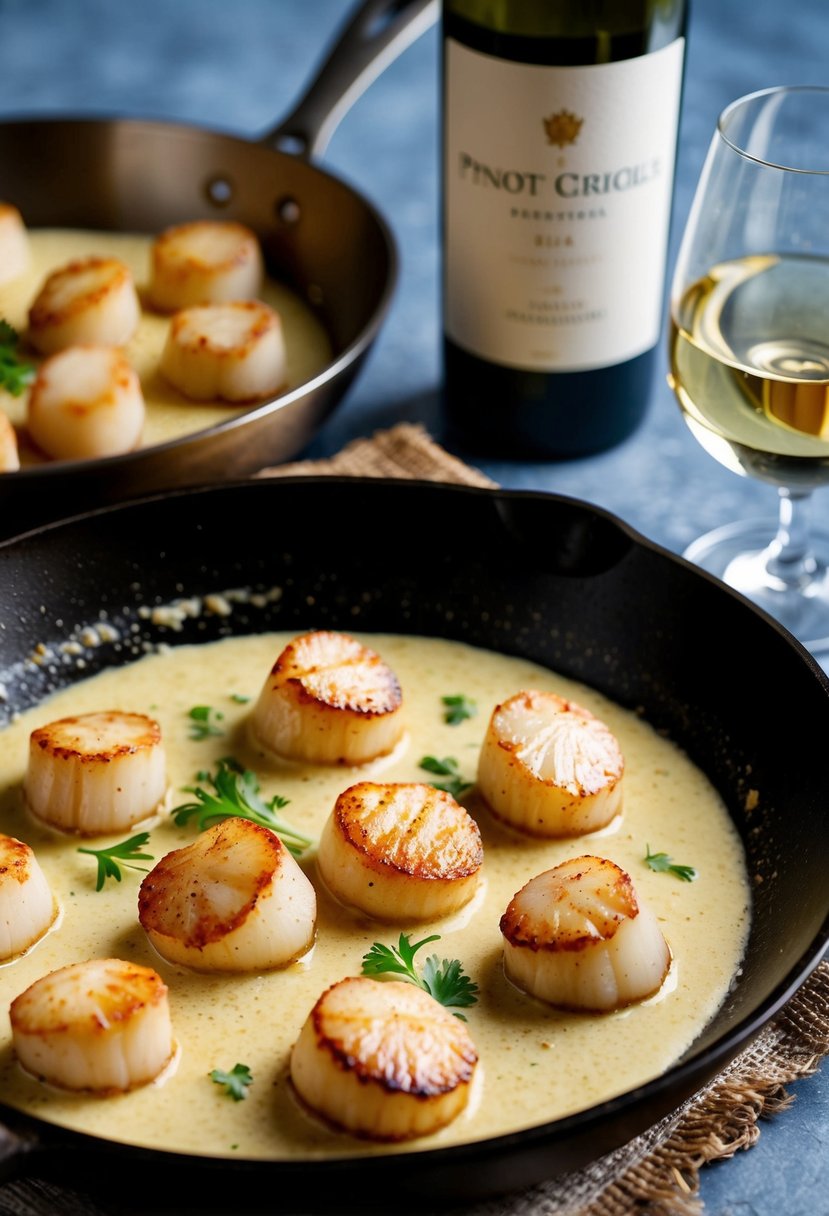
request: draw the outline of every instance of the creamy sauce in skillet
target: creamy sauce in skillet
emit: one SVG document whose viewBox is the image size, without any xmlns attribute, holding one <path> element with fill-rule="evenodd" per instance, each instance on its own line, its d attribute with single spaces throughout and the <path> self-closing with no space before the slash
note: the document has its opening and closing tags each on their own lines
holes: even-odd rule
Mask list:
<svg viewBox="0 0 829 1216">
<path fill-rule="evenodd" d="M 0 286 L 0 315 L 24 336 L 27 326 L 28 310 L 48 274 L 76 258 L 93 255 L 117 257 L 130 267 L 143 309 L 137 333 L 123 351 L 140 378 L 147 408 L 145 427 L 141 446 L 153 446 L 218 424 L 262 403 L 247 403 L 235 406 L 223 402 L 207 403 L 191 401 L 167 383 L 157 370 L 171 317 L 152 311 L 146 303 L 146 289 L 149 281 L 151 236 L 66 230 L 33 229 L 29 231 L 31 258 L 29 270 L 11 282 Z M 302 384 L 320 372 L 332 358 L 331 342 L 319 320 L 292 290 L 268 277 L 260 297 L 281 315 L 285 337 L 288 371 L 288 390 Z M 16 398 L 0 388 L 0 406 L 17 428 L 21 466 L 44 462 L 44 458 L 25 437 L 26 395 Z M 41 358 L 27 348 L 24 355 L 37 364 Z"/>
<path fill-rule="evenodd" d="M 741 843 L 717 794 L 684 754 L 643 721 L 592 691 L 528 662 L 443 640 L 387 635 L 359 635 L 391 664 L 402 684 L 408 731 L 403 747 L 390 759 L 357 770 L 278 765 L 248 745 L 244 727 L 251 704 L 238 704 L 232 694 L 254 697 L 290 634 L 266 634 L 174 649 L 82 681 L 21 716 L 3 733 L 0 781 L 0 830 L 30 842 L 63 908 L 62 922 L 26 955 L 0 969 L 0 1005 L 4 1007 L 38 977 L 68 962 L 113 955 L 153 966 L 167 982 L 180 1059 L 164 1081 L 115 1098 L 66 1095 L 24 1074 L 13 1058 L 7 1015 L 0 1024 L 0 1094 L 5 1102 L 48 1120 L 116 1140 L 189 1153 L 276 1159 L 391 1151 L 327 1129 L 300 1110 L 287 1083 L 288 1053 L 311 1006 L 329 983 L 360 972 L 362 956 L 374 940 L 395 944 L 400 931 L 442 936 L 422 952 L 460 960 L 482 991 L 467 1020 L 481 1060 L 473 1102 L 451 1126 L 407 1146 L 414 1150 L 475 1140 L 551 1120 L 598 1103 L 659 1075 L 681 1055 L 720 1005 L 738 968 L 748 927 L 750 898 Z M 427 754 L 456 757 L 461 774 L 473 780 L 481 741 L 494 704 L 527 687 L 558 691 L 597 713 L 616 734 L 626 759 L 624 816 L 601 833 L 561 843 L 522 839 L 497 825 L 472 791 L 461 799 L 480 823 L 485 851 L 485 886 L 466 910 L 444 922 L 396 926 L 369 921 L 334 904 L 319 884 L 312 850 L 301 863 L 318 890 L 318 940 L 311 954 L 285 971 L 240 977 L 197 974 L 165 962 L 149 944 L 137 920 L 137 893 L 142 874 L 132 871 L 95 893 L 96 859 L 76 853 L 79 842 L 39 828 L 22 807 L 21 790 L 31 729 L 65 715 L 110 708 L 147 712 L 161 721 L 175 806 L 190 799 L 181 788 L 230 753 L 257 771 L 265 798 L 279 793 L 291 799 L 282 815 L 317 839 L 338 793 L 357 779 L 424 780 L 418 761 Z M 515 990 L 502 974 L 499 918 L 510 898 L 531 876 L 583 852 L 606 856 L 622 866 L 659 917 L 675 961 L 661 993 L 643 1004 L 608 1016 L 560 1013 Z M 234 1102 L 206 1077 L 212 1068 L 230 1069 L 237 1061 L 249 1065 L 255 1079 L 244 1102 Z M 201 703 L 223 712 L 223 737 L 190 741 L 188 709 Z M 649 871 L 643 860 L 647 845 L 699 870 L 694 884 Z M 176 828 L 168 817 L 153 829 L 148 849 L 155 858 L 194 839 L 195 827 Z M 441 697 L 461 692 L 477 700 L 478 715 L 454 727 L 444 723 Z"/>
</svg>

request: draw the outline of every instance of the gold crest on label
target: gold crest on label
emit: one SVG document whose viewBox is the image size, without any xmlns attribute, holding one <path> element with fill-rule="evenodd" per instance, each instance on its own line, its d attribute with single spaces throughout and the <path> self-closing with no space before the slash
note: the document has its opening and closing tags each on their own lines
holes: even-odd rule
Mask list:
<svg viewBox="0 0 829 1216">
<path fill-rule="evenodd" d="M 557 113 L 543 120 L 544 127 L 548 143 L 561 148 L 575 143 L 582 127 L 584 120 L 567 110 L 562 110 Z"/>
</svg>

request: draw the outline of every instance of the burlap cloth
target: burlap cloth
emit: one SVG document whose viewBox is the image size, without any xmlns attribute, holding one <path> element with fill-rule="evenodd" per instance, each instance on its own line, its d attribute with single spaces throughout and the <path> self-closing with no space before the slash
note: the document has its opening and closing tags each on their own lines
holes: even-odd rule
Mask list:
<svg viewBox="0 0 829 1216">
<path fill-rule="evenodd" d="M 760 1120 L 785 1110 L 794 1099 L 786 1086 L 815 1072 L 829 1051 L 829 961 L 823 960 L 780 1013 L 739 1056 L 710 1083 L 668 1117 L 632 1141 L 580 1171 L 516 1194 L 460 1210 L 456 1216 L 624 1216 L 635 1211 L 651 1216 L 697 1216 L 705 1209 L 698 1193 L 700 1169 L 709 1162 L 730 1157 L 741 1149 L 750 1149 L 760 1136 Z M 421 427 L 404 423 L 365 439 L 356 440 L 330 460 L 296 462 L 265 470 L 259 476 L 336 473 L 356 476 L 402 477 L 488 486 L 495 484 L 481 472 L 464 464 L 433 442 Z M 34 1179 L 0 1186 L 0 1216 L 106 1216 L 86 1197 Z"/>
</svg>

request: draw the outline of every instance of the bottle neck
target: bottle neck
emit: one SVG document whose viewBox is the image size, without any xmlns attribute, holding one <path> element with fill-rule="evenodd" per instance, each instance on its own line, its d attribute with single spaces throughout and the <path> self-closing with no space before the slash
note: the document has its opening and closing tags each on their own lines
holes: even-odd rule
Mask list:
<svg viewBox="0 0 829 1216">
<path fill-rule="evenodd" d="M 476 51 L 504 60 L 543 65 L 572 66 L 607 63 L 634 58 L 659 50 L 684 34 L 688 8 L 683 0 L 665 0 L 664 4 L 645 0 L 611 6 L 566 0 L 554 5 L 527 5 L 525 0 L 504 0 L 497 4 L 487 4 L 477 0 L 443 0 L 442 29 L 444 38 L 452 38 Z"/>
</svg>

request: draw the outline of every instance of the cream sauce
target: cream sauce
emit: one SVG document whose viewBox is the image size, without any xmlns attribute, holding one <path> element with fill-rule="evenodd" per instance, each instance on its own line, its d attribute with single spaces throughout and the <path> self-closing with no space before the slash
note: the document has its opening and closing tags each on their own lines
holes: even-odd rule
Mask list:
<svg viewBox="0 0 829 1216">
<path fill-rule="evenodd" d="M 172 649 L 78 683 L 27 712 L 5 730 L 0 788 L 0 830 L 30 842 L 64 911 L 60 924 L 24 956 L 0 968 L 0 1004 L 7 1004 L 38 977 L 68 962 L 113 955 L 155 967 L 167 983 L 180 1058 L 162 1081 L 121 1097 L 99 1098 L 65 1094 L 26 1076 L 13 1057 L 8 1022 L 0 1026 L 0 1095 L 12 1106 L 62 1125 L 121 1141 L 195 1154 L 277 1159 L 388 1152 L 390 1148 L 352 1139 L 320 1125 L 297 1106 L 288 1081 L 288 1053 L 310 1008 L 327 985 L 360 971 L 362 956 L 375 940 L 394 945 L 400 931 L 442 936 L 422 952 L 460 960 L 481 989 L 479 1003 L 468 1010 L 468 1026 L 481 1058 L 473 1103 L 451 1126 L 407 1146 L 413 1150 L 478 1140 L 562 1117 L 640 1085 L 667 1069 L 697 1036 L 723 1000 L 741 959 L 750 914 L 744 852 L 727 812 L 708 780 L 681 751 L 642 720 L 591 690 L 536 665 L 449 641 L 392 635 L 359 635 L 386 659 L 401 681 L 407 725 L 406 741 L 391 759 L 358 770 L 281 765 L 250 746 L 245 729 L 251 704 L 239 704 L 233 694 L 254 698 L 289 634 L 264 634 Z M 456 757 L 462 776 L 474 780 L 478 751 L 494 704 L 528 686 L 557 692 L 592 709 L 615 732 L 626 760 L 624 814 L 608 830 L 580 839 L 554 842 L 519 837 L 496 823 L 472 791 L 461 799 L 480 824 L 485 852 L 483 888 L 463 912 L 443 922 L 399 926 L 370 921 L 335 904 L 319 882 L 312 849 L 301 862 L 319 892 L 318 941 L 309 956 L 284 971 L 239 977 L 197 974 L 165 962 L 150 946 L 137 920 L 137 892 L 142 875 L 132 870 L 95 892 L 96 861 L 75 851 L 79 842 L 50 832 L 32 821 L 21 804 L 29 731 L 63 715 L 110 708 L 147 712 L 162 724 L 175 806 L 191 798 L 182 788 L 229 753 L 256 770 L 267 798 L 278 792 L 291 800 L 282 815 L 316 840 L 339 792 L 357 779 L 426 780 L 418 762 L 427 754 Z M 531 876 L 583 852 L 607 856 L 629 872 L 641 897 L 652 904 L 674 955 L 671 974 L 657 997 L 624 1011 L 600 1016 L 558 1012 L 516 990 L 503 976 L 499 919 L 511 897 Z M 244 1102 L 232 1102 L 207 1077 L 212 1068 L 230 1069 L 238 1062 L 249 1065 L 255 1079 Z M 194 839 L 195 827 L 179 828 L 167 817 L 153 829 L 148 850 L 155 858 Z M 650 871 L 643 861 L 647 845 L 699 870 L 694 884 Z M 203 703 L 222 712 L 223 736 L 190 740 L 188 709 Z M 444 723 L 441 697 L 459 692 L 476 699 L 478 714 L 455 727 Z"/>
<path fill-rule="evenodd" d="M 29 269 L 15 280 L 0 286 L 0 316 L 24 336 L 28 325 L 28 311 L 48 274 L 74 259 L 92 255 L 116 257 L 130 267 L 142 306 L 141 320 L 136 334 L 123 351 L 141 380 L 147 411 L 141 447 L 153 446 L 217 425 L 253 407 L 248 403 L 234 406 L 220 401 L 208 403 L 191 401 L 167 383 L 157 370 L 170 322 L 170 316 L 154 312 L 146 302 L 152 236 L 54 229 L 35 229 L 28 231 L 31 255 Z M 320 372 L 332 359 L 331 343 L 321 323 L 307 305 L 285 285 L 267 277 L 260 298 L 280 314 L 285 338 L 289 390 L 302 384 Z M 17 398 L 0 388 L 0 407 L 17 429 L 21 466 L 44 462 L 44 457 L 26 436 L 26 394 Z M 37 365 L 42 359 L 26 346 L 25 357 Z"/>
</svg>

